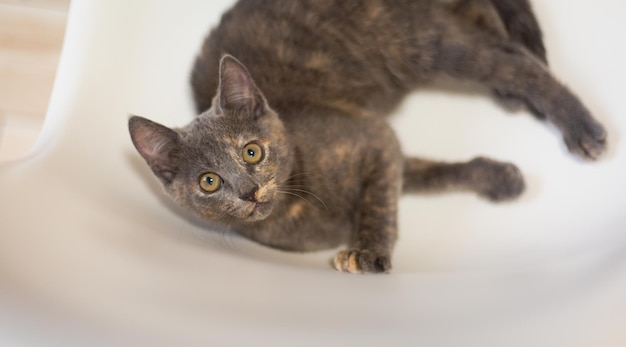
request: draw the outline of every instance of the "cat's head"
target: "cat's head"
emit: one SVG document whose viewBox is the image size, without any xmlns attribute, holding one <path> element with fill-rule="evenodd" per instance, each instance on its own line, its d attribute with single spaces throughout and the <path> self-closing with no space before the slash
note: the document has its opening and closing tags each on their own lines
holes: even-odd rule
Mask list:
<svg viewBox="0 0 626 347">
<path fill-rule="evenodd" d="M 292 151 L 282 123 L 277 115 L 268 105 L 263 95 L 244 66 L 231 56 L 224 56 L 220 63 L 219 88 L 212 107 L 185 127 L 172 129 L 138 116 L 130 117 L 129 128 L 133 144 L 162 183 L 168 195 L 180 205 L 211 221 L 232 221 L 253 222 L 267 218 L 278 203 L 280 186 L 289 178 L 292 165 Z"/>
</svg>

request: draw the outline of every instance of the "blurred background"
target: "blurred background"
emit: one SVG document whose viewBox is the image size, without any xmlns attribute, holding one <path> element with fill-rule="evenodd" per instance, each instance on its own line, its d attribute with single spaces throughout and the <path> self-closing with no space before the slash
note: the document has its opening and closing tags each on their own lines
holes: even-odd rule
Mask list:
<svg viewBox="0 0 626 347">
<path fill-rule="evenodd" d="M 42 126 L 46 113 L 63 42 L 70 0 L 0 0 L 0 162 L 18 158 L 26 153 L 34 143 Z"/>
</svg>

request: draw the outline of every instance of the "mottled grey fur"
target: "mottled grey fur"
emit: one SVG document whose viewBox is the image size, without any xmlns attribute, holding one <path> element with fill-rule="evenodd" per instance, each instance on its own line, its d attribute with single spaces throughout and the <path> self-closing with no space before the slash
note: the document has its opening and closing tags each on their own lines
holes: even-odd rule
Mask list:
<svg viewBox="0 0 626 347">
<path fill-rule="evenodd" d="M 206 40 L 193 68 L 192 87 L 200 116 L 183 128 L 173 130 L 140 117 L 131 117 L 129 124 L 133 143 L 174 200 L 205 219 L 230 225 L 245 237 L 269 246 L 290 251 L 312 251 L 347 245 L 334 259 L 334 266 L 341 271 L 363 273 L 390 271 L 391 255 L 397 236 L 397 204 L 401 192 L 429 192 L 457 189 L 474 191 L 493 201 L 512 199 L 524 190 L 522 175 L 515 166 L 480 157 L 466 163 L 443 163 L 402 156 L 395 135 L 384 119 L 410 91 L 440 75 L 477 82 L 493 89 L 499 99 L 523 103 L 561 130 L 569 150 L 585 158 L 596 159 L 605 149 L 606 132 L 575 96 L 549 73 L 541 31 L 527 0 L 348 0 L 241 0 L 228 12 Z M 221 176 L 221 187 L 209 194 L 198 183 L 206 172 Z M 246 163 L 244 147 L 251 142 L 263 148 L 263 159 L 255 164 Z"/>
</svg>

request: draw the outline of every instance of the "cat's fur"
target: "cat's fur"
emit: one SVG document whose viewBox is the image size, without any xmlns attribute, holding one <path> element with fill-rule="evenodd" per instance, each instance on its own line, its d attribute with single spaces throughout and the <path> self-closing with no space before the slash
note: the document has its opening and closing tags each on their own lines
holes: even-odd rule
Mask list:
<svg viewBox="0 0 626 347">
<path fill-rule="evenodd" d="M 394 134 L 384 119 L 409 91 L 439 75 L 476 82 L 491 88 L 499 99 L 526 104 L 561 130 L 569 150 L 585 158 L 596 159 L 605 149 L 606 132 L 579 100 L 549 73 L 541 32 L 527 0 L 347 0 L 241 0 L 223 16 L 221 23 L 208 36 L 193 68 L 192 83 L 199 116 L 181 129 L 171 129 L 140 117 L 131 117 L 129 125 L 133 143 L 174 200 L 207 220 L 228 224 L 244 236 L 268 246 L 291 251 L 311 251 L 347 245 L 334 259 L 334 266 L 341 271 L 362 273 L 390 271 L 392 248 L 397 237 L 397 206 L 400 193 L 455 189 L 472 190 L 494 201 L 514 198 L 522 192 L 525 184 L 517 167 L 481 157 L 465 163 L 445 163 L 403 157 Z M 215 193 L 206 193 L 198 182 L 207 171 L 221 176 L 221 187 Z M 264 150 L 262 161 L 247 165 L 242 148 L 252 142 Z"/>
</svg>

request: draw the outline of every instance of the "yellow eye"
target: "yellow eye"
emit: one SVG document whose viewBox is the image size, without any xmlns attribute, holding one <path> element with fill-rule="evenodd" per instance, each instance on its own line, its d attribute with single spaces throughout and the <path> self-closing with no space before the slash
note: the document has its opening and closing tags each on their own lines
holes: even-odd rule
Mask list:
<svg viewBox="0 0 626 347">
<path fill-rule="evenodd" d="M 221 177 L 214 173 L 206 173 L 201 176 L 200 181 L 200 183 L 199 181 L 200 186 L 205 192 L 212 193 L 218 190 L 221 186 L 221 181 L 222 183 Z"/>
<path fill-rule="evenodd" d="M 263 159 L 264 155 L 263 150 L 258 144 L 254 143 L 249 143 L 243 148 L 242 152 L 242 156 L 244 161 L 249 164 L 257 164 Z"/>
</svg>

